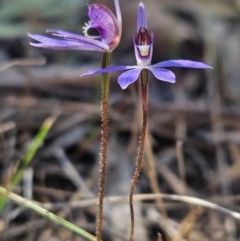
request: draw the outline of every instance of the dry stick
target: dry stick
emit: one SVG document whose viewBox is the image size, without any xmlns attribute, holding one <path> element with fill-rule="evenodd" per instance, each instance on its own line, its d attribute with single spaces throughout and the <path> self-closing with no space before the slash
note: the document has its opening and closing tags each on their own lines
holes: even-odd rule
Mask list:
<svg viewBox="0 0 240 241">
<path fill-rule="evenodd" d="M 134 195 L 133 198 L 134 201 L 142 201 L 160 199 L 158 198 L 169 200 L 181 202 L 199 206 L 218 211 L 226 214 L 234 218 L 235 219 L 240 221 L 240 213 L 233 211 L 218 205 L 212 202 L 195 197 L 178 195 L 170 194 L 166 194 L 160 193 L 162 194 L 142 194 Z M 84 207 L 95 206 L 97 205 L 98 199 L 96 198 L 94 199 L 90 199 L 71 202 L 72 203 L 66 202 L 62 202 L 53 204 L 51 203 L 47 203 L 41 204 L 33 201 L 31 202 L 36 203 L 41 207 L 47 210 L 52 209 L 67 207 L 74 208 Z M 104 202 L 107 203 L 119 203 L 126 202 L 129 200 L 129 196 L 111 196 L 113 197 L 108 197 L 104 198 Z M 10 192 L 8 198 L 13 200 L 12 195 L 17 196 L 19 196 Z M 0 186 L 0 194 L 3 194 L 6 190 Z"/>
<path fill-rule="evenodd" d="M 179 226 L 178 231 L 178 232 L 175 236 L 171 241 L 181 241 L 187 233 L 191 230 L 193 226 L 196 222 L 199 216 L 202 215 L 203 211 L 202 208 L 196 208 L 198 209 L 193 209 L 183 220 Z"/>
<path fill-rule="evenodd" d="M 162 236 L 159 232 L 158 235 L 158 241 L 163 241 Z"/>
<path fill-rule="evenodd" d="M 228 170 L 228 175 L 231 176 L 231 180 L 233 180 L 238 179 L 238 178 L 240 175 L 240 151 L 238 145 L 234 143 L 230 143 L 228 144 L 228 148 L 232 161 L 233 159 L 233 164 L 231 166 Z"/>
<path fill-rule="evenodd" d="M 188 219 L 186 222 L 188 223 L 184 224 L 185 232 L 185 237 L 186 241 L 192 241 L 194 238 L 194 226 L 198 225 L 197 224 L 197 222 L 201 217 L 204 213 L 204 209 L 200 207 L 199 206 L 196 210 L 195 215 L 193 215 L 193 219 L 188 222 Z M 194 210 L 193 211 L 194 213 Z"/>
<path fill-rule="evenodd" d="M 103 207 L 103 203 L 105 190 L 106 174 L 107 155 L 108 139 L 108 104 L 109 92 L 110 78 L 110 74 L 108 73 L 104 73 L 101 77 L 101 92 L 102 96 L 101 103 L 101 119 L 102 123 L 101 136 L 101 140 L 100 147 L 101 145 L 100 160 L 100 166 L 101 164 L 100 170 L 99 191 L 99 203 L 97 217 L 96 237 L 97 241 L 101 241 L 102 231 Z M 111 53 L 105 52 L 104 52 L 102 58 L 102 68 L 105 68 L 110 66 L 111 58 Z"/>
<path fill-rule="evenodd" d="M 207 81 L 207 88 L 209 99 L 212 99 L 210 106 L 210 116 L 211 124 L 215 146 L 215 153 L 217 164 L 217 171 L 221 189 L 222 196 L 225 197 L 232 194 L 232 187 L 231 183 L 230 178 L 227 172 L 228 165 L 226 161 L 227 157 L 227 154 L 225 150 L 223 141 L 218 139 L 218 133 L 224 133 L 225 125 L 223 121 L 222 114 L 222 102 L 221 93 L 219 89 L 220 84 L 220 77 L 218 73 L 216 68 L 215 70 L 208 74 L 212 81 Z M 225 223 L 225 227 L 228 239 L 229 240 L 236 240 L 235 238 L 237 235 L 237 227 L 233 220 L 226 217 L 224 221 Z M 217 63 L 217 51 L 215 47 L 208 43 L 208 49 L 213 51 L 208 51 L 209 53 L 208 57 L 212 63 Z"/>
<path fill-rule="evenodd" d="M 138 134 L 141 123 L 140 124 L 139 119 L 141 119 L 142 115 L 140 115 L 141 108 L 141 104 L 139 104 L 140 100 L 140 98 L 138 95 L 138 91 L 136 90 L 134 85 L 130 85 L 130 95 L 133 103 L 135 104 L 136 108 L 134 111 L 133 115 L 133 119 L 131 122 L 130 129 L 131 135 L 128 146 L 128 153 L 132 154 L 131 155 L 136 152 L 136 148 L 139 137 Z M 140 92 L 140 82 L 138 86 L 139 87 L 138 89 Z"/>
<path fill-rule="evenodd" d="M 147 169 L 148 169 L 147 172 L 148 177 L 152 191 L 156 194 L 161 193 L 161 189 L 158 183 L 157 176 L 155 161 L 152 149 L 152 144 L 151 142 L 149 129 L 147 129 L 146 134 L 146 147 L 145 147 L 148 164 Z M 167 223 L 168 217 L 166 210 L 164 207 L 164 203 L 163 199 L 157 199 L 157 204 L 165 222 L 164 223 L 164 228 L 167 234 L 168 234 L 168 227 Z"/>
<path fill-rule="evenodd" d="M 183 184 L 184 190 L 184 194 L 186 194 L 186 184 L 185 169 L 183 153 L 183 142 L 180 140 L 179 139 L 176 143 L 176 153 L 178 165 L 179 173 L 181 180 Z"/>
<path fill-rule="evenodd" d="M 143 118 L 141 131 L 139 139 L 139 146 L 138 150 L 136 166 L 135 169 L 131 186 L 129 195 L 130 215 L 131 220 L 130 233 L 130 241 L 133 241 L 134 231 L 134 222 L 135 224 L 134 218 L 133 197 L 134 192 L 139 176 L 142 166 L 143 157 L 144 149 L 145 136 L 146 132 L 148 116 L 148 70 L 144 69 L 143 69 L 140 75 L 141 87 L 142 106 L 143 114 Z"/>
<path fill-rule="evenodd" d="M 175 104 L 178 109 L 176 116 L 175 125 L 175 129 L 176 129 L 175 133 L 177 141 L 176 142 L 176 154 L 178 166 L 179 175 L 183 184 L 183 190 L 185 195 L 187 188 L 186 190 L 185 174 L 185 170 L 183 154 L 183 147 L 182 149 L 183 144 L 183 140 L 187 139 L 186 138 L 187 128 L 186 118 L 185 115 L 181 111 L 186 104 L 187 103 L 186 98 L 184 93 L 183 84 L 180 83 L 175 90 Z"/>
<path fill-rule="evenodd" d="M 34 59 L 30 59 L 27 58 L 23 59 L 18 59 L 9 61 L 1 64 L 0 67 L 0 72 L 5 70 L 14 66 L 26 66 L 39 65 L 43 65 L 47 62 L 46 61 L 44 58 Z"/>
</svg>

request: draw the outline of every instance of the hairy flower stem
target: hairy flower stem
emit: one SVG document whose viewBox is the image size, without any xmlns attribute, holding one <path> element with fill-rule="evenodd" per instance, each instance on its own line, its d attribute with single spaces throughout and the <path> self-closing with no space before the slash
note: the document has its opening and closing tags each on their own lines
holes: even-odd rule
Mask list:
<svg viewBox="0 0 240 241">
<path fill-rule="evenodd" d="M 108 137 L 108 107 L 109 91 L 110 79 L 110 75 L 109 73 L 105 73 L 101 75 L 101 120 L 102 124 L 101 135 L 101 140 L 100 147 L 101 145 L 100 157 L 100 170 L 99 191 L 99 203 L 97 216 L 96 239 L 97 241 L 101 241 L 102 231 L 103 209 L 103 203 L 105 190 L 106 172 L 107 157 Z M 111 62 L 111 53 L 107 52 L 104 52 L 102 58 L 102 66 L 100 67 L 104 68 L 109 67 Z"/>
<path fill-rule="evenodd" d="M 130 233 L 130 237 L 129 241 L 133 241 L 134 233 L 134 225 L 135 223 L 134 218 L 133 197 L 134 191 L 141 171 L 143 159 L 144 147 L 146 131 L 147 126 L 148 114 L 148 71 L 147 69 L 143 69 L 140 75 L 141 86 L 141 90 L 142 108 L 143 114 L 142 125 L 140 134 L 139 139 L 139 145 L 138 149 L 136 165 L 130 190 L 129 196 L 130 214 L 131 220 Z"/>
</svg>

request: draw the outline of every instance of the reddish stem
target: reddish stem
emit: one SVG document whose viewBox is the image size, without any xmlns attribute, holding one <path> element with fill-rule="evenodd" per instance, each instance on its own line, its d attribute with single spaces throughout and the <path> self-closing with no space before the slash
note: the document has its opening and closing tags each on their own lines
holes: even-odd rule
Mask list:
<svg viewBox="0 0 240 241">
<path fill-rule="evenodd" d="M 101 120 L 102 124 L 101 135 L 101 140 L 100 147 L 101 145 L 100 158 L 100 170 L 99 191 L 99 203 L 97 216 L 96 221 L 97 221 L 96 234 L 96 240 L 99 241 L 101 240 L 102 232 L 103 209 L 103 205 L 105 189 L 106 175 L 107 156 L 108 140 L 109 131 L 108 130 L 108 104 L 109 92 L 110 78 L 110 74 L 108 73 L 104 73 L 106 74 L 102 74 L 101 81 L 101 92 L 102 96 L 101 103 Z M 105 52 L 104 54 L 103 52 L 102 63 L 102 68 L 105 68 L 110 66 L 111 58 L 111 53 Z"/>
<path fill-rule="evenodd" d="M 144 69 L 143 69 L 140 75 L 141 86 L 141 90 L 142 108 L 143 114 L 142 125 L 140 134 L 139 139 L 139 144 L 137 158 L 136 165 L 130 190 L 129 196 L 130 214 L 131 221 L 130 232 L 130 241 L 133 241 L 134 233 L 134 226 L 135 222 L 134 217 L 133 196 L 136 185 L 141 171 L 143 159 L 144 149 L 145 138 L 147 125 L 148 117 L 148 70 Z"/>
</svg>

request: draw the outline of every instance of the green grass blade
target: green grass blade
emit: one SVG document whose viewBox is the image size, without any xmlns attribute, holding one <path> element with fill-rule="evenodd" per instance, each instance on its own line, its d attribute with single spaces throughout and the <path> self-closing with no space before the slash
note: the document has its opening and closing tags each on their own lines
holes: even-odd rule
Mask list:
<svg viewBox="0 0 240 241">
<path fill-rule="evenodd" d="M 17 204 L 30 209 L 42 216 L 60 225 L 73 232 L 90 241 L 96 241 L 96 238 L 92 235 L 84 230 L 65 220 L 50 212 L 39 206 L 39 205 L 32 201 L 27 200 L 15 194 L 0 186 L 0 194 L 7 197 Z"/>
<path fill-rule="evenodd" d="M 36 153 L 43 143 L 44 140 L 55 121 L 57 117 L 58 116 L 54 115 L 52 116 L 51 116 L 45 120 L 36 136 L 35 136 L 26 153 L 24 156 L 20 166 L 13 178 L 11 182 L 11 186 L 13 186 L 13 187 L 17 185 L 21 179 L 24 171 L 32 160 Z"/>
<path fill-rule="evenodd" d="M 30 145 L 27 150 L 18 169 L 14 175 L 8 188 L 10 190 L 12 190 L 19 182 L 20 181 L 25 170 L 28 166 L 36 153 L 41 146 L 45 138 L 55 121 L 58 115 L 55 114 L 46 119 Z M 0 198 L 0 212 L 2 211 L 5 205 L 7 199 L 7 195 L 1 195 Z"/>
</svg>

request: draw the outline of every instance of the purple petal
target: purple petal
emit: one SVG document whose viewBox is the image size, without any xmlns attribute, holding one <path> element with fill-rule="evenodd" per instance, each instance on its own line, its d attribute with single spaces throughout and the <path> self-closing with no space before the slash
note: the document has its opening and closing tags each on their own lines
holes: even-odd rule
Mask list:
<svg viewBox="0 0 240 241">
<path fill-rule="evenodd" d="M 138 68 L 131 70 L 125 72 L 118 77 L 118 82 L 122 89 L 126 89 L 130 84 L 134 82 L 138 79 L 139 75 L 143 68 L 138 66 Z"/>
<path fill-rule="evenodd" d="M 160 69 L 156 68 L 155 68 L 151 66 L 150 65 L 147 69 L 151 71 L 156 78 L 160 80 L 172 83 L 175 83 L 176 78 L 174 73 L 171 71 L 166 69 L 158 68 Z"/>
<path fill-rule="evenodd" d="M 137 31 L 138 33 L 141 27 L 145 27 L 147 30 L 147 22 L 145 10 L 144 4 L 141 2 L 138 7 L 137 23 Z"/>
<path fill-rule="evenodd" d="M 118 71 L 131 69 L 135 68 L 139 68 L 139 66 L 117 66 L 113 67 L 106 68 L 91 70 L 87 71 L 82 74 L 81 75 L 81 76 L 94 74 L 103 73 L 108 73 Z"/>
<path fill-rule="evenodd" d="M 47 32 L 53 34 L 55 36 L 61 37 L 67 40 L 73 41 L 82 44 L 89 44 L 97 47 L 103 49 L 101 50 L 107 51 L 109 50 L 109 46 L 108 45 L 101 42 L 101 41 L 90 38 L 85 37 L 85 36 L 80 35 L 65 31 L 61 30 L 48 29 Z"/>
<path fill-rule="evenodd" d="M 163 61 L 153 65 L 151 66 L 156 67 L 175 67 L 192 68 L 209 69 L 212 69 L 212 67 L 204 63 L 195 61 L 188 60 L 184 60 L 180 59 L 178 60 L 173 60 Z"/>
<path fill-rule="evenodd" d="M 30 43 L 32 46 L 37 47 L 50 49 L 59 50 L 82 50 L 97 51 L 104 52 L 104 50 L 96 46 L 90 44 L 84 43 L 79 43 L 71 41 L 61 40 L 51 38 L 35 34 L 28 34 L 30 38 L 31 38 L 41 43 Z"/>
</svg>

